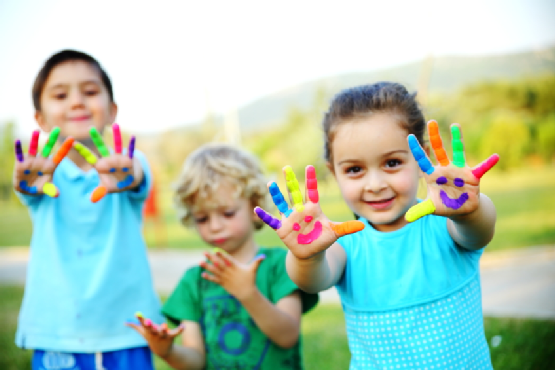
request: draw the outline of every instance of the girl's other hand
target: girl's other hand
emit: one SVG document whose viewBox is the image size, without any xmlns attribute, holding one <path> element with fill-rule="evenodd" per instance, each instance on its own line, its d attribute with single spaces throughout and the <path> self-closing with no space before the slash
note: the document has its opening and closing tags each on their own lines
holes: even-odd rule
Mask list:
<svg viewBox="0 0 555 370">
<path fill-rule="evenodd" d="M 499 156 L 494 154 L 473 169 L 466 164 L 461 131 L 458 124 L 451 124 L 453 156 L 453 162 L 450 161 L 443 146 L 436 121 L 430 120 L 427 125 L 431 144 L 439 164 L 435 168 L 413 134 L 408 136 L 409 146 L 414 157 L 424 174 L 427 184 L 427 199 L 409 209 L 405 216 L 407 222 L 412 222 L 428 214 L 434 214 L 449 217 L 455 217 L 470 214 L 478 208 L 480 199 L 480 192 L 479 185 L 481 177 L 498 162 Z"/>
<path fill-rule="evenodd" d="M 214 253 L 204 253 L 210 263 L 203 261 L 199 265 L 206 270 L 201 276 L 205 279 L 211 281 L 223 287 L 228 293 L 232 295 L 241 302 L 251 296 L 256 290 L 256 273 L 261 262 L 265 259 L 265 255 L 257 255 L 250 264 L 242 264 L 226 253 L 221 251 L 217 251 Z"/>
<path fill-rule="evenodd" d="M 19 139 L 15 143 L 16 163 L 14 168 L 13 183 L 14 188 L 19 192 L 31 195 L 36 195 L 45 194 L 51 197 L 58 197 L 59 193 L 58 189 L 52 182 L 54 172 L 61 161 L 67 154 L 73 145 L 74 139 L 69 137 L 65 140 L 58 151 L 53 157 L 49 157 L 60 133 L 60 129 L 56 127 L 52 131 L 47 142 L 39 156 L 37 154 L 39 136 L 40 132 L 36 131 L 33 132 L 27 157 L 24 157 L 23 151 Z"/>
<path fill-rule="evenodd" d="M 137 169 L 133 159 L 135 144 L 135 137 L 131 138 L 127 154 L 122 154 L 121 135 L 120 129 L 118 124 L 112 124 L 115 153 L 111 154 L 105 145 L 98 131 L 93 127 L 90 131 L 91 138 L 101 156 L 97 159 L 96 155 L 83 145 L 77 142 L 74 145 L 75 149 L 84 157 L 87 162 L 94 166 L 97 171 L 100 178 L 100 185 L 92 192 L 91 201 L 96 203 L 100 200 L 108 193 L 121 192 L 129 189 L 136 185 Z"/>
<path fill-rule="evenodd" d="M 142 314 L 138 313 L 136 315 L 139 322 L 138 324 L 133 322 L 127 322 L 126 325 L 136 330 L 140 335 L 144 337 L 153 353 L 154 353 L 164 359 L 168 357 L 172 350 L 174 339 L 184 331 L 184 324 L 179 325 L 176 329 L 169 330 L 166 323 L 159 325 L 154 324 L 150 319 L 144 318 Z"/>
<path fill-rule="evenodd" d="M 268 187 L 274 203 L 277 207 L 281 215 L 280 219 L 275 218 L 259 207 L 255 207 L 255 212 L 261 220 L 274 229 L 287 247 L 297 259 L 308 259 L 327 249 L 341 236 L 360 231 L 365 227 L 361 221 L 349 221 L 342 223 L 331 222 L 320 209 L 316 173 L 314 167 L 310 165 L 305 168 L 305 198 L 307 202 L 303 204 L 302 196 L 297 179 L 290 166 L 283 167 L 289 195 L 293 207 L 289 208 L 279 188 L 275 182 L 269 183 Z"/>
</svg>

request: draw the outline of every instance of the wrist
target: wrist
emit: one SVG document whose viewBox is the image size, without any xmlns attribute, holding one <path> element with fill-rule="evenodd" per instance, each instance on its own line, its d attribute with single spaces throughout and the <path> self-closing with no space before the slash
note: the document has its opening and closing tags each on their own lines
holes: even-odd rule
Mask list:
<svg viewBox="0 0 555 370">
<path fill-rule="evenodd" d="M 254 287 L 246 289 L 240 294 L 236 295 L 235 298 L 244 306 L 248 305 L 251 302 L 255 301 L 260 296 L 260 292 L 256 286 L 252 286 Z"/>
<path fill-rule="evenodd" d="M 174 344 L 173 339 L 169 347 L 166 351 L 165 353 L 159 354 L 160 358 L 164 359 L 162 360 L 167 360 L 172 355 L 174 348 Z"/>
</svg>

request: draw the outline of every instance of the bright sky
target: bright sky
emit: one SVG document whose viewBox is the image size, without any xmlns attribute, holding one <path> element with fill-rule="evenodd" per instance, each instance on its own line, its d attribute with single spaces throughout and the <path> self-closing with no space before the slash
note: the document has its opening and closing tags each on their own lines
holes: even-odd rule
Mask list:
<svg viewBox="0 0 555 370">
<path fill-rule="evenodd" d="M 0 0 L 0 123 L 13 119 L 19 126 L 19 135 L 27 135 L 36 127 L 30 92 L 35 75 L 48 56 L 62 49 L 71 48 L 87 52 L 99 60 L 111 77 L 119 110 L 117 121 L 128 131 L 139 133 L 153 132 L 193 122 L 204 117 L 208 108 L 217 113 L 224 113 L 262 96 L 304 81 L 340 73 L 378 69 L 421 59 L 427 55 L 483 55 L 544 48 L 555 44 L 555 0 L 469 0 L 465 1 L 433 0 L 305 1 L 301 0 L 259 1 L 224 0 L 220 1 L 155 1 Z"/>
</svg>

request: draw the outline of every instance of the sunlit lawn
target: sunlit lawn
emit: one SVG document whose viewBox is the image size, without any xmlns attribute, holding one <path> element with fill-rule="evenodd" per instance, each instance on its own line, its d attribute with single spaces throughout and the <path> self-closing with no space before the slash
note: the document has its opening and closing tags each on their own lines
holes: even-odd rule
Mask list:
<svg viewBox="0 0 555 370">
<path fill-rule="evenodd" d="M 555 356 L 555 321 L 489 318 L 485 318 L 486 337 L 490 345 L 491 357 L 495 369 L 512 370 L 521 370 L 552 369 Z M 343 314 L 339 305 L 320 305 L 304 316 L 302 325 L 304 362 L 306 370 L 334 370 L 347 369 L 350 359 L 345 330 Z M 17 370 L 30 369 L 31 351 L 21 350 L 14 345 L 14 338 L 18 312 L 24 290 L 20 287 L 0 285 L 0 370 Z M 163 361 L 156 359 L 156 370 L 166 370 L 170 369 Z M 501 341 L 497 347 L 491 347 L 492 339 L 496 335 Z"/>
<path fill-rule="evenodd" d="M 497 208 L 498 218 L 495 238 L 487 249 L 491 250 L 551 244 L 555 244 L 555 214 L 553 206 L 555 202 L 555 167 L 539 169 L 523 170 L 507 173 L 494 172 L 485 176 L 482 182 L 482 189 L 494 202 Z M 184 227 L 178 222 L 171 204 L 171 195 L 169 191 L 160 194 L 164 211 L 163 218 L 158 225 L 151 220 L 146 219 L 145 230 L 145 237 L 150 247 L 195 248 L 202 248 L 203 243 L 193 231 Z M 25 246 L 29 244 L 31 232 L 31 224 L 26 209 L 22 207 L 0 203 L 0 246 Z M 352 214 L 343 202 L 335 183 L 325 184 L 321 183 L 320 190 L 322 210 L 333 220 L 341 221 L 351 219 Z M 262 245 L 271 246 L 282 245 L 273 230 L 266 227 L 256 235 L 257 241 Z M 280 188 L 285 189 L 281 182 Z"/>
</svg>

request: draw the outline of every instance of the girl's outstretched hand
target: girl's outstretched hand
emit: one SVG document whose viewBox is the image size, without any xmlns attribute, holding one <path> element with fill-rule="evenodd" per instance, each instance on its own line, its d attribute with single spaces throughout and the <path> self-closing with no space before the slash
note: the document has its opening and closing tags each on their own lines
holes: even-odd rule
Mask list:
<svg viewBox="0 0 555 370">
<path fill-rule="evenodd" d="M 306 185 L 305 190 L 305 198 L 307 202 L 303 204 L 303 200 L 298 181 L 290 166 L 283 168 L 289 195 L 293 208 L 289 208 L 279 188 L 275 182 L 270 183 L 268 187 L 274 203 L 280 212 L 280 219 L 275 218 L 259 207 L 254 210 L 260 219 L 275 230 L 280 238 L 291 252 L 299 259 L 307 259 L 327 249 L 341 236 L 357 232 L 364 228 L 364 224 L 359 221 L 349 221 L 342 223 L 332 222 L 325 216 L 320 207 L 315 168 L 310 165 L 305 168 Z"/>
<path fill-rule="evenodd" d="M 184 328 L 183 323 L 174 329 L 168 329 L 167 324 L 156 325 L 149 318 L 144 318 L 141 313 L 137 313 L 136 316 L 138 320 L 138 324 L 134 322 L 127 322 L 126 325 L 136 330 L 147 341 L 150 348 L 154 353 L 162 358 L 166 358 L 171 352 L 174 340 L 177 336 L 183 332 Z"/>
<path fill-rule="evenodd" d="M 409 146 L 415 159 L 424 173 L 428 187 L 427 199 L 409 209 L 405 216 L 407 222 L 412 222 L 428 214 L 434 214 L 449 217 L 469 214 L 478 208 L 480 196 L 479 182 L 482 176 L 498 162 L 499 156 L 494 154 L 474 168 L 467 166 L 465 158 L 460 126 L 456 124 L 451 125 L 453 155 L 452 163 L 448 158 L 440 137 L 437 122 L 432 120 L 428 122 L 428 130 L 431 144 L 439 165 L 434 166 L 418 142 L 414 135 L 408 135 Z"/>
<path fill-rule="evenodd" d="M 105 145 L 98 131 L 94 127 L 90 129 L 90 134 L 93 142 L 99 151 L 101 158 L 97 158 L 95 154 L 82 144 L 78 142 L 74 142 L 74 147 L 85 159 L 89 163 L 94 166 L 97 171 L 100 178 L 100 185 L 92 192 L 91 201 L 96 203 L 100 200 L 108 193 L 119 192 L 127 190 L 135 183 L 135 168 L 133 159 L 135 144 L 135 137 L 131 138 L 127 154 L 122 154 L 122 149 L 120 128 L 118 124 L 112 124 L 114 142 L 115 154 L 111 154 Z"/>
<path fill-rule="evenodd" d="M 58 151 L 53 157 L 49 157 L 61 130 L 57 127 L 52 130 L 47 142 L 39 156 L 37 154 L 39 136 L 40 132 L 36 131 L 33 132 L 28 154 L 25 159 L 19 139 L 15 143 L 16 162 L 14 170 L 13 185 L 16 190 L 22 193 L 33 195 L 45 194 L 51 197 L 58 197 L 59 193 L 58 189 L 52 182 L 54 171 L 61 161 L 67 154 L 73 145 L 74 139 L 69 137 L 64 142 Z"/>
</svg>

